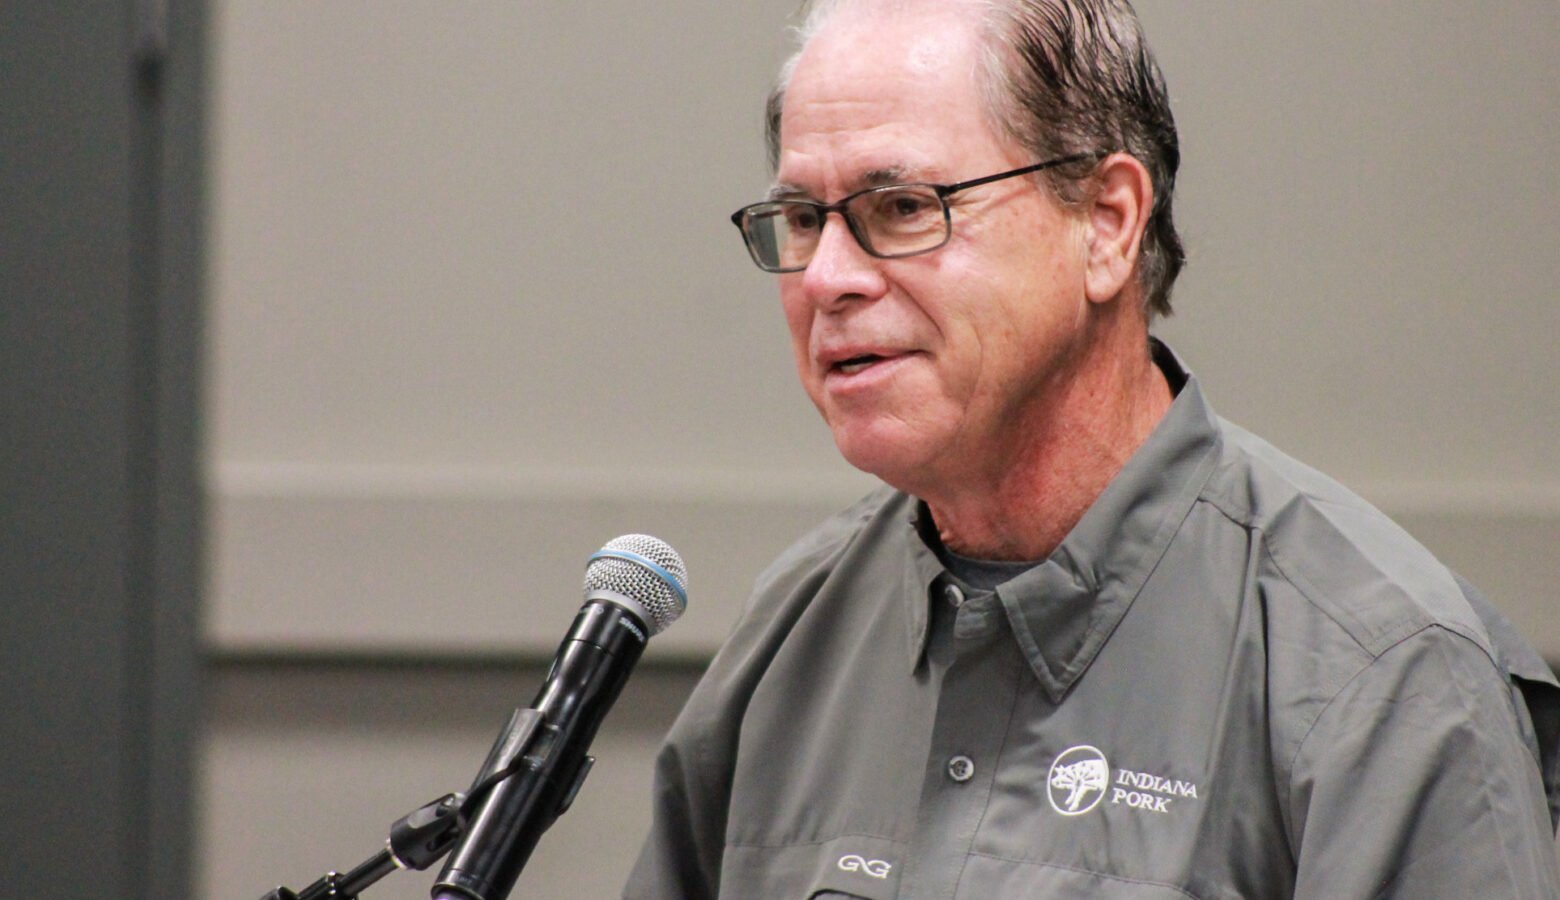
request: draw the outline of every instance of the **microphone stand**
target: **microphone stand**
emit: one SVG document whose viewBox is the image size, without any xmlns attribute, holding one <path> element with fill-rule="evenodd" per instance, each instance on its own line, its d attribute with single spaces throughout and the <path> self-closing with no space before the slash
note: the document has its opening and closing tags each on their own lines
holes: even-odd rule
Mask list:
<svg viewBox="0 0 1560 900">
<path fill-rule="evenodd" d="M 396 869 L 424 870 L 448 854 L 463 832 L 472 814 L 494 788 L 522 769 L 535 768 L 539 761 L 531 752 L 545 717 L 538 709 L 517 709 L 494 745 L 468 793 L 449 793 L 417 809 L 393 823 L 386 847 L 344 875 L 333 870 L 297 893 L 282 885 L 263 895 L 259 900 L 356 900 L 361 892 Z M 565 812 L 589 766 L 589 756 L 557 813 Z"/>
<path fill-rule="evenodd" d="M 264 895 L 260 900 L 355 900 L 362 891 L 396 869 L 425 869 L 448 853 L 461 832 L 460 809 L 465 797 L 458 793 L 450 793 L 427 804 L 393 823 L 386 848 L 345 874 L 331 871 L 298 893 L 281 886 Z"/>
</svg>

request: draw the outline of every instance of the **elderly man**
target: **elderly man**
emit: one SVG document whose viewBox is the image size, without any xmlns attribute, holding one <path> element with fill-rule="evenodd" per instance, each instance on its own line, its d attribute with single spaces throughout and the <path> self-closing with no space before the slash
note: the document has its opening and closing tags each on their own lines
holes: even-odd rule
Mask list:
<svg viewBox="0 0 1560 900">
<path fill-rule="evenodd" d="M 775 182 L 769 198 L 734 215 L 756 263 L 777 277 L 802 382 L 847 459 L 886 485 L 802 539 L 764 572 L 740 621 L 673 728 L 658 762 L 653 829 L 625 894 L 635 898 L 1172 898 L 1560 897 L 1549 791 L 1556 787 L 1554 677 L 1480 598 L 1386 518 L 1341 487 L 1215 416 L 1176 356 L 1148 336 L 1182 261 L 1169 205 L 1179 151 L 1162 81 L 1126 0 L 846 0 L 813 8 L 769 109 Z"/>
</svg>

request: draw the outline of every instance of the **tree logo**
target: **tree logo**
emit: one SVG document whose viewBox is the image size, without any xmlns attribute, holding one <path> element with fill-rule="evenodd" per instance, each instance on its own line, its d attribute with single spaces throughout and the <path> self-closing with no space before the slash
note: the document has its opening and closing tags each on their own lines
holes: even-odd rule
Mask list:
<svg viewBox="0 0 1560 900">
<path fill-rule="evenodd" d="M 1055 758 L 1048 775 L 1048 797 L 1053 808 L 1062 815 L 1077 816 L 1092 810 L 1103 798 L 1109 782 L 1109 764 L 1102 752 L 1093 746 L 1079 745 L 1064 751 Z"/>
</svg>

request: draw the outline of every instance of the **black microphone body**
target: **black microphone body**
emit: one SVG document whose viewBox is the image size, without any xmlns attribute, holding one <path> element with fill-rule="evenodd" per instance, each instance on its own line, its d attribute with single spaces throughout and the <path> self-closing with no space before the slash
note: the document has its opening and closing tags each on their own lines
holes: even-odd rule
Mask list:
<svg viewBox="0 0 1560 900">
<path fill-rule="evenodd" d="M 543 716 L 519 769 L 492 789 L 468 823 L 467 838 L 458 845 L 441 873 L 435 888 L 447 890 L 442 897 L 490 900 L 507 895 L 543 833 L 560 815 L 588 766 L 586 750 L 645 647 L 645 627 L 623 608 L 604 601 L 587 601 L 560 647 L 549 675 L 531 706 Z M 507 728 L 490 754 L 486 772 L 512 735 Z"/>
<path fill-rule="evenodd" d="M 618 584 L 607 583 L 590 590 L 592 575 L 587 573 L 587 597 L 555 657 L 550 670 L 530 709 L 518 710 L 495 743 L 468 796 L 488 791 L 470 813 L 461 838 L 432 888 L 433 900 L 505 900 L 544 831 L 567 809 L 593 761 L 586 752 L 608 710 L 616 700 L 649 638 L 682 612 L 680 606 L 668 613 L 653 599 L 621 593 Z M 680 559 L 670 548 L 656 541 L 674 561 L 680 579 L 633 553 L 610 553 L 612 543 L 596 557 L 611 556 L 610 566 L 631 558 L 634 565 L 648 567 L 686 603 Z M 483 785 L 507 768 L 510 772 L 489 789 Z"/>
</svg>

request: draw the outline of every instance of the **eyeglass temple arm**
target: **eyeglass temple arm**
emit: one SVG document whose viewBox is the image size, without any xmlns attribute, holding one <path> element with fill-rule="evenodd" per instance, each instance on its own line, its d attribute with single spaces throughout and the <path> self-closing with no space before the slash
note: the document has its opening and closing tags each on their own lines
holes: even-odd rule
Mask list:
<svg viewBox="0 0 1560 900">
<path fill-rule="evenodd" d="M 1034 172 L 1053 167 L 1088 160 L 1105 158 L 1109 153 L 1101 151 L 1077 154 L 1050 160 L 1013 170 L 944 186 L 939 189 L 939 193 L 945 197 L 949 194 L 996 181 Z"/>
</svg>

